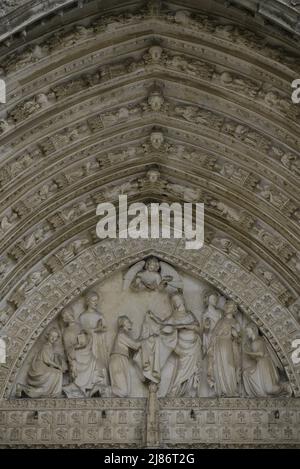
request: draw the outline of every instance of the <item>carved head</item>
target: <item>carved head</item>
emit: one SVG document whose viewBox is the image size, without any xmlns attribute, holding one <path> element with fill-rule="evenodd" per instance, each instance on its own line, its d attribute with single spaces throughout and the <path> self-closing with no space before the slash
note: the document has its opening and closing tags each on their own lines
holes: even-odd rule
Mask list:
<svg viewBox="0 0 300 469">
<path fill-rule="evenodd" d="M 189 23 L 190 19 L 190 12 L 185 10 L 180 10 L 175 12 L 174 18 L 175 22 L 185 24 Z"/>
<path fill-rule="evenodd" d="M 236 315 L 238 310 L 235 302 L 231 300 L 228 300 L 225 304 L 224 310 L 225 314 L 226 315 L 230 315 L 234 316 Z"/>
<path fill-rule="evenodd" d="M 221 75 L 221 79 L 224 84 L 230 84 L 233 80 L 233 79 L 230 73 L 228 72 L 223 72 Z"/>
<path fill-rule="evenodd" d="M 171 303 L 173 311 L 186 311 L 184 299 L 181 293 L 176 293 L 171 296 Z"/>
<path fill-rule="evenodd" d="M 164 141 L 164 137 L 162 132 L 156 131 L 154 132 L 152 132 L 150 138 L 151 143 L 154 149 L 158 150 L 160 148 Z"/>
<path fill-rule="evenodd" d="M 7 121 L 3 119 L 0 119 L 0 129 L 1 131 L 5 131 L 7 129 L 8 125 Z"/>
<path fill-rule="evenodd" d="M 70 322 L 74 321 L 74 312 L 72 307 L 68 307 L 64 309 L 61 315 L 62 319 L 65 324 L 69 324 Z"/>
<path fill-rule="evenodd" d="M 41 106 L 48 104 L 48 100 L 47 96 L 43 93 L 39 93 L 36 98 L 36 102 Z"/>
<path fill-rule="evenodd" d="M 160 265 L 158 259 L 155 257 L 152 257 L 148 258 L 145 265 L 145 269 L 151 272 L 158 272 L 160 268 Z"/>
<path fill-rule="evenodd" d="M 160 111 L 164 102 L 164 98 L 160 90 L 155 90 L 151 92 L 148 98 L 148 103 L 154 113 Z"/>
<path fill-rule="evenodd" d="M 248 324 L 246 328 L 246 332 L 247 336 L 250 340 L 254 340 L 258 337 L 259 333 L 257 326 L 254 324 Z"/>
<path fill-rule="evenodd" d="M 87 305 L 93 308 L 97 308 L 99 300 L 99 297 L 97 293 L 93 291 L 92 291 L 88 293 L 87 293 L 86 297 L 86 301 Z"/>
<path fill-rule="evenodd" d="M 132 330 L 132 325 L 133 327 L 132 321 L 128 318 L 129 317 L 125 315 L 118 317 L 118 328 L 123 330 L 128 331 Z"/>
<path fill-rule="evenodd" d="M 162 47 L 158 46 L 153 46 L 149 48 L 149 53 L 153 62 L 159 62 L 161 58 L 163 50 Z"/>
<path fill-rule="evenodd" d="M 47 341 L 52 344 L 53 344 L 57 341 L 60 336 L 60 335 L 57 329 L 53 328 L 51 329 L 50 329 L 46 336 Z"/>
<path fill-rule="evenodd" d="M 218 302 L 218 295 L 216 293 L 212 293 L 207 296 L 207 304 L 209 305 L 216 306 Z"/>
<path fill-rule="evenodd" d="M 148 171 L 147 174 L 148 181 L 152 184 L 156 183 L 158 181 L 160 177 L 160 173 L 159 171 L 155 169 L 152 169 Z"/>
</svg>

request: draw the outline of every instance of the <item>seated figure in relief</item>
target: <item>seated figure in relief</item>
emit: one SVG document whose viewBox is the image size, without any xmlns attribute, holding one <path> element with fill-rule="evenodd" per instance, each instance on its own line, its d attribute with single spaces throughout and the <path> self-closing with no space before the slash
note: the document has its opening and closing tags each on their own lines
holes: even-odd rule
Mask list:
<svg viewBox="0 0 300 469">
<path fill-rule="evenodd" d="M 55 353 L 54 346 L 59 337 L 59 331 L 53 328 L 46 335 L 46 341 L 37 352 L 33 358 L 28 371 L 25 385 L 19 384 L 18 383 L 16 393 L 17 397 L 21 397 L 23 393 L 30 398 L 52 398 L 61 396 L 62 390 L 62 361 L 61 356 Z"/>
<path fill-rule="evenodd" d="M 254 324 L 249 324 L 246 329 L 246 333 L 250 343 L 249 349 L 244 349 L 244 353 L 250 358 L 252 359 L 252 364 L 246 367 L 243 372 L 243 381 L 246 393 L 249 397 L 258 397 L 275 396 L 281 394 L 285 394 L 290 392 L 288 383 L 280 383 L 280 377 L 279 370 L 283 368 L 277 357 L 267 342 L 259 333 L 257 326 Z"/>
</svg>

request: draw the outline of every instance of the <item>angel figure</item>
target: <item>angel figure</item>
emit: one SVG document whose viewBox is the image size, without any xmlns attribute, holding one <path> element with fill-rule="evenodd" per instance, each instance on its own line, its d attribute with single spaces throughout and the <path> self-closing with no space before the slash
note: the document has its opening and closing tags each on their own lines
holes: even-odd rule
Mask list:
<svg viewBox="0 0 300 469">
<path fill-rule="evenodd" d="M 283 370 L 283 368 L 277 357 L 265 339 L 259 335 L 258 328 L 253 324 L 249 324 L 246 329 L 246 333 L 250 343 L 250 348 L 243 351 L 252 361 L 252 365 L 246 367 L 243 372 L 243 380 L 246 394 L 251 397 L 264 397 L 272 395 L 277 395 L 290 392 L 289 391 L 284 383 L 280 383 L 280 377 L 279 370 Z"/>
<path fill-rule="evenodd" d="M 155 257 L 151 256 L 145 261 L 138 262 L 126 273 L 124 280 L 124 289 L 129 288 L 135 292 L 146 291 L 165 291 L 174 292 L 182 289 L 182 282 L 177 272 L 169 265 L 160 261 Z"/>
</svg>

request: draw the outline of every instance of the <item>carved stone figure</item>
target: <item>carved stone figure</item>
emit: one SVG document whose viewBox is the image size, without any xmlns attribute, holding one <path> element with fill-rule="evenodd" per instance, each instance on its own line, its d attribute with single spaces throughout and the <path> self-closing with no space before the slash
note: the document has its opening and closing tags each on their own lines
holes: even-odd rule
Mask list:
<svg viewBox="0 0 300 469">
<path fill-rule="evenodd" d="M 8 120 L 4 119 L 0 119 L 0 134 L 7 132 L 12 128 L 12 126 L 9 122 Z"/>
<path fill-rule="evenodd" d="M 166 65 L 171 68 L 184 72 L 193 76 L 202 77 L 200 78 L 210 79 L 214 70 L 213 67 L 206 63 L 198 60 L 185 59 L 185 56 L 175 55 L 170 57 L 166 60 Z"/>
<path fill-rule="evenodd" d="M 86 300 L 87 306 L 86 310 L 79 316 L 79 320 L 84 332 L 86 333 L 91 341 L 93 355 L 96 357 L 97 365 L 100 369 L 105 376 L 108 364 L 108 356 L 106 340 L 106 334 L 107 328 L 104 319 L 103 314 L 98 311 L 98 306 L 99 298 L 97 292 L 89 292 L 86 296 Z"/>
<path fill-rule="evenodd" d="M 76 322 L 72 308 L 67 308 L 63 313 L 62 317 L 65 327 L 63 333 L 63 340 L 66 353 L 68 359 L 71 382 L 75 384 L 80 389 L 84 395 L 92 396 L 101 391 L 103 387 L 107 386 L 107 351 L 104 334 L 106 329 L 103 323 L 103 316 L 97 311 L 98 297 L 96 293 L 90 292 L 87 297 L 87 308 L 79 317 L 79 321 Z M 64 391 L 68 392 L 68 388 Z"/>
<path fill-rule="evenodd" d="M 248 349 L 244 349 L 244 353 L 250 358 L 251 358 L 253 363 L 243 370 L 243 381 L 246 392 L 247 395 L 251 397 L 263 397 L 277 395 L 284 391 L 283 386 L 280 382 L 279 370 L 283 368 L 273 351 L 264 338 L 259 335 L 258 328 L 253 324 L 249 324 L 246 329 L 246 333 L 251 345 Z"/>
<path fill-rule="evenodd" d="M 260 87 L 254 82 L 248 79 L 246 79 L 239 75 L 231 73 L 227 71 L 224 71 L 220 73 L 215 72 L 213 76 L 213 81 L 221 85 L 238 92 L 242 94 L 246 95 L 252 98 L 256 97 Z"/>
<path fill-rule="evenodd" d="M 154 184 L 158 182 L 161 176 L 161 174 L 159 170 L 155 169 L 151 169 L 147 171 L 146 176 L 150 184 Z"/>
<path fill-rule="evenodd" d="M 208 380 L 210 387 L 214 389 L 217 396 L 235 397 L 239 395 L 240 371 L 240 361 L 241 357 L 240 348 L 240 327 L 235 317 L 237 313 L 237 305 L 232 301 L 226 301 L 224 312 L 224 317 L 219 320 L 214 329 L 211 336 L 210 343 L 207 354 L 208 358 Z"/>
<path fill-rule="evenodd" d="M 160 63 L 163 56 L 163 49 L 161 46 L 157 45 L 153 46 L 151 46 L 148 51 L 144 56 L 143 58 L 146 64 L 151 63 L 155 64 L 156 63 Z"/>
<path fill-rule="evenodd" d="M 164 141 L 164 136 L 162 132 L 155 131 L 157 132 L 152 132 L 150 136 L 150 140 L 152 147 L 156 150 L 160 149 Z"/>
<path fill-rule="evenodd" d="M 18 397 L 21 397 L 23 393 L 32 398 L 48 397 L 48 398 L 60 396 L 62 391 L 62 363 L 61 358 L 54 350 L 54 345 L 57 341 L 59 337 L 59 333 L 56 329 L 52 329 L 47 333 L 45 342 L 33 358 L 26 379 L 26 385 L 18 384 L 16 393 Z"/>
<path fill-rule="evenodd" d="M 297 175 L 299 175 L 300 173 L 300 162 L 299 158 L 295 155 L 294 154 L 281 152 L 282 153 L 278 153 L 281 155 L 281 160 L 280 160 L 283 166 L 295 173 Z"/>
<path fill-rule="evenodd" d="M 47 232 L 46 227 L 42 226 L 38 227 L 35 231 L 28 235 L 24 238 L 23 245 L 25 250 L 29 250 L 35 247 L 44 239 Z"/>
<path fill-rule="evenodd" d="M 112 200 L 116 199 L 120 195 L 125 194 L 129 196 L 134 194 L 137 192 L 138 188 L 138 182 L 136 181 L 128 181 L 121 184 L 119 184 L 112 188 L 108 188 L 105 192 L 105 198 L 108 200 Z"/>
<path fill-rule="evenodd" d="M 164 326 L 169 325 L 177 331 L 177 342 L 174 351 L 176 362 L 168 391 L 168 395 L 181 397 L 183 396 L 194 397 L 198 395 L 199 378 L 199 374 L 201 366 L 201 350 L 200 327 L 199 323 L 191 311 L 187 311 L 182 294 L 176 294 L 171 297 L 172 315 L 164 321 Z"/>
<path fill-rule="evenodd" d="M 164 104 L 165 100 L 163 95 L 160 89 L 158 88 L 154 88 L 150 93 L 148 99 L 148 104 L 153 112 L 159 112 Z"/>
<path fill-rule="evenodd" d="M 27 296 L 29 294 L 45 279 L 48 274 L 47 268 L 42 268 L 42 269 L 31 272 L 27 277 L 16 290 L 11 297 L 11 301 L 18 305 L 22 303 Z"/>
<path fill-rule="evenodd" d="M 135 362 L 140 365 L 142 372 L 142 380 L 147 380 L 154 383 L 159 383 L 161 379 L 161 367 L 160 326 L 151 316 L 151 312 L 149 310 L 145 316 L 142 326 L 139 338 L 141 345 L 139 353 L 135 357 Z"/>
<path fill-rule="evenodd" d="M 202 196 L 202 190 L 198 188 L 196 189 L 185 186 L 178 184 L 171 183 L 167 183 L 166 188 L 175 194 L 180 197 L 186 202 L 198 202 L 201 200 Z"/>
<path fill-rule="evenodd" d="M 238 212 L 235 208 L 231 207 L 223 202 L 221 201 L 212 199 L 208 201 L 209 206 L 213 207 L 216 210 L 223 216 L 229 220 L 229 221 L 233 221 L 238 222 L 240 218 L 240 216 Z"/>
<path fill-rule="evenodd" d="M 79 201 L 79 202 L 73 205 L 69 208 L 66 208 L 60 211 L 63 218 L 66 222 L 70 222 L 78 218 L 82 215 L 86 214 L 88 210 L 87 204 L 83 201 Z"/>
<path fill-rule="evenodd" d="M 5 215 L 0 221 L 0 234 L 3 235 L 12 228 L 15 224 L 18 217 L 16 214 L 12 213 L 12 215 L 10 216 Z"/>
<path fill-rule="evenodd" d="M 198 395 L 199 377 L 201 366 L 201 349 L 200 326 L 199 322 L 191 312 L 187 311 L 182 294 L 176 292 L 171 298 L 172 314 L 163 321 L 150 311 L 149 315 L 151 319 L 161 326 L 160 331 L 160 339 L 169 350 L 169 356 L 172 352 L 175 359 L 175 364 L 167 394 L 174 397 L 194 397 Z"/>
<path fill-rule="evenodd" d="M 203 336 L 202 345 L 204 356 L 208 351 L 212 333 L 216 325 L 222 316 L 222 311 L 218 308 L 217 308 L 219 297 L 216 293 L 212 293 L 207 296 L 206 301 L 206 306 L 207 306 L 202 318 L 203 324 Z"/>
<path fill-rule="evenodd" d="M 129 396 L 131 391 L 129 369 L 129 357 L 130 351 L 135 351 L 139 349 L 141 345 L 141 343 L 131 337 L 132 323 L 127 316 L 120 316 L 118 320 L 118 330 L 109 360 L 109 370 L 112 392 L 113 395 L 120 397 L 125 397 Z"/>
<path fill-rule="evenodd" d="M 176 271 L 169 265 L 160 261 L 155 257 L 151 256 L 146 261 L 142 261 L 136 264 L 129 270 L 124 279 L 124 288 L 130 287 L 133 291 L 159 291 L 168 290 L 173 292 L 182 287 L 181 280 Z"/>
</svg>

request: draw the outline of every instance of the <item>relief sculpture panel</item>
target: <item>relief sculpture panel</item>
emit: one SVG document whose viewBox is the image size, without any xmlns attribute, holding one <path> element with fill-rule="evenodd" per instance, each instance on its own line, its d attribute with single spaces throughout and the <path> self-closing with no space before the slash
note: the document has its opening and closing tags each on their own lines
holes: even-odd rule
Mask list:
<svg viewBox="0 0 300 469">
<path fill-rule="evenodd" d="M 64 308 L 39 339 L 30 352 L 18 376 L 13 397 L 43 398 L 90 398 L 94 397 L 111 398 L 148 398 L 150 386 L 154 385 L 158 397 L 182 398 L 221 397 L 287 397 L 291 395 L 291 389 L 284 368 L 270 344 L 257 327 L 239 308 L 235 302 L 227 298 L 206 282 L 197 280 L 153 255 L 135 264 L 125 271 L 118 272 Z"/>
</svg>

